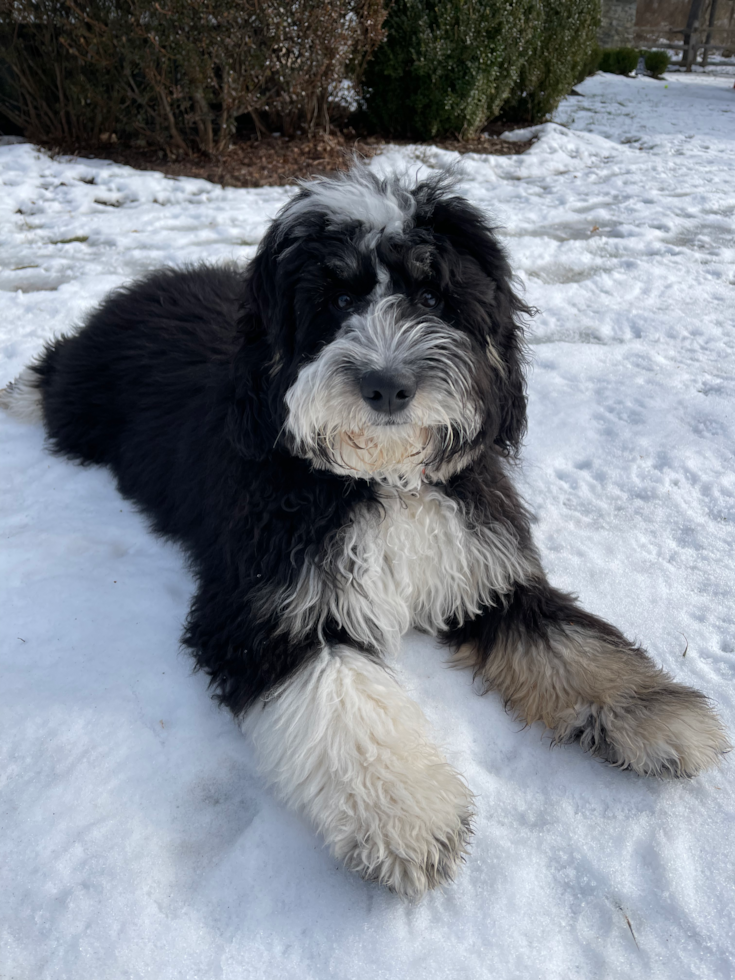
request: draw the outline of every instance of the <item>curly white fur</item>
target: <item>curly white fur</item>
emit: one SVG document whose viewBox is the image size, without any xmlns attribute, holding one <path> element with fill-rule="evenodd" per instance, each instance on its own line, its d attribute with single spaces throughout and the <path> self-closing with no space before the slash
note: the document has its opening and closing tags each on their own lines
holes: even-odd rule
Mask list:
<svg viewBox="0 0 735 980">
<path fill-rule="evenodd" d="M 0 407 L 7 411 L 11 416 L 23 422 L 30 423 L 37 423 L 43 421 L 43 412 L 42 395 L 38 385 L 40 379 L 32 367 L 25 367 L 15 380 L 0 390 Z"/>
<path fill-rule="evenodd" d="M 250 711 L 243 721 L 243 729 L 253 737 L 262 770 L 288 804 L 304 813 L 322 835 L 335 856 L 363 877 L 380 882 L 407 899 L 417 899 L 428 889 L 452 880 L 465 852 L 471 830 L 472 798 L 467 786 L 428 737 L 425 717 L 384 667 L 361 652 L 343 647 L 324 648 L 265 702 Z"/>
<path fill-rule="evenodd" d="M 285 208 L 281 215 L 282 230 L 298 237 L 300 217 L 310 213 L 325 214 L 328 219 L 327 224 L 332 227 L 349 223 L 362 224 L 368 248 L 373 233 L 395 235 L 400 234 L 411 220 L 416 209 L 416 200 L 410 192 L 408 182 L 395 175 L 381 180 L 365 167 L 356 165 L 348 172 L 317 178 L 301 184 L 308 194 L 296 198 Z"/>
<path fill-rule="evenodd" d="M 396 654 L 401 637 L 412 625 L 434 635 L 446 628 L 451 620 L 461 623 L 468 617 L 477 615 L 482 607 L 492 605 L 535 572 L 530 554 L 521 550 L 513 530 L 500 522 L 490 527 L 473 524 L 456 500 L 449 497 L 440 488 L 425 484 L 415 493 L 383 488 L 380 497 L 382 510 L 362 505 L 317 558 L 305 562 L 293 587 L 276 592 L 264 591 L 261 601 L 264 610 L 279 608 L 281 629 L 297 640 L 315 630 L 320 634 L 328 621 L 346 630 L 355 642 L 383 654 Z"/>
</svg>

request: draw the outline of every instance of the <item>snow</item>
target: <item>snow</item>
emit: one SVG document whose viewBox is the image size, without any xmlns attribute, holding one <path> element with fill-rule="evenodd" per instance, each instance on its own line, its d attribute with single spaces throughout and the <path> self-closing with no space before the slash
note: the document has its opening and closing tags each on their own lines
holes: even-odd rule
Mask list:
<svg viewBox="0 0 735 980">
<path fill-rule="evenodd" d="M 0 579 L 2 583 L 0 737 L 0 976 L 5 980 L 114 980 L 149 977 L 159 980 L 469 978 L 569 980 L 730 978 L 735 958 L 735 787 L 732 758 L 720 770 L 684 784 L 648 781 L 601 766 L 574 747 L 551 750 L 540 727 L 522 730 L 493 695 L 477 697 L 468 674 L 445 669 L 442 652 L 428 639 L 410 635 L 396 669 L 478 797 L 473 853 L 456 884 L 411 907 L 338 867 L 301 819 L 285 810 L 262 784 L 246 739 L 213 703 L 176 643 L 192 586 L 178 549 L 154 539 L 105 471 L 84 469 L 45 454 L 41 430 L 0 417 Z M 552 581 L 644 643 L 667 670 L 713 697 L 731 733 L 735 728 L 735 505 L 735 233 L 735 98 L 731 76 L 668 74 L 663 82 L 598 75 L 581 84 L 522 157 L 463 156 L 463 191 L 494 215 L 530 301 L 542 311 L 533 322 L 529 436 L 519 479 L 538 520 L 535 533 Z M 0 147 L 0 386 L 13 378 L 49 337 L 69 328 L 112 287 L 159 264 L 247 259 L 290 189 L 235 190 L 93 160 L 51 157 L 27 144 L 6 139 Z M 439 148 L 389 148 L 373 167 L 434 167 L 458 159 Z"/>
</svg>

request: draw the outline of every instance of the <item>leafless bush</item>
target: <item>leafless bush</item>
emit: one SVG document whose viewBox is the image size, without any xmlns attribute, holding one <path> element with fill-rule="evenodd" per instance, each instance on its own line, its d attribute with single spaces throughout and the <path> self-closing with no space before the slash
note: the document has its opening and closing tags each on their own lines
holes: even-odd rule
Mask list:
<svg viewBox="0 0 735 980">
<path fill-rule="evenodd" d="M 358 86 L 367 59 L 383 37 L 383 0 L 289 0 L 110 0 L 0 0 L 0 57 L 7 67 L 0 79 L 0 110 L 32 138 L 47 141 L 96 143 L 107 134 L 162 146 L 172 155 L 200 150 L 211 154 L 224 150 L 232 137 L 237 117 L 250 113 L 259 132 L 270 126 L 289 134 L 299 127 L 310 133 L 328 124 L 338 105 L 337 94 L 345 82 Z"/>
</svg>

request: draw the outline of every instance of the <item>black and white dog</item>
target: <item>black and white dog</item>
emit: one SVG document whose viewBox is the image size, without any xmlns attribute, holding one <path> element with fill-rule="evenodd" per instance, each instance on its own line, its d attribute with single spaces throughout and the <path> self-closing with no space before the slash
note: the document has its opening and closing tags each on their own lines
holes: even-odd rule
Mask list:
<svg viewBox="0 0 735 980">
<path fill-rule="evenodd" d="M 615 766 L 652 776 L 689 776 L 714 765 L 729 746 L 724 730 L 702 693 L 676 683 L 622 634 L 549 585 L 532 542 L 528 517 L 512 485 L 508 458 L 516 454 L 526 425 L 522 320 L 530 312 L 513 290 L 508 263 L 487 221 L 441 177 L 413 185 L 401 178 L 380 179 L 358 165 L 349 172 L 309 183 L 280 211 L 246 272 L 222 266 L 160 271 L 111 295 L 77 334 L 56 340 L 2 395 L 3 405 L 20 418 L 42 418 L 55 453 L 112 468 L 122 494 L 136 502 L 159 533 L 180 542 L 189 554 L 198 585 L 183 638 L 217 694 L 254 738 L 263 768 L 286 802 L 304 812 L 347 867 L 413 899 L 454 877 L 471 833 L 472 793 L 430 740 L 422 713 L 397 684 L 387 665 L 410 626 L 437 636 L 526 722 L 543 721 L 557 743 L 573 742 Z"/>
</svg>

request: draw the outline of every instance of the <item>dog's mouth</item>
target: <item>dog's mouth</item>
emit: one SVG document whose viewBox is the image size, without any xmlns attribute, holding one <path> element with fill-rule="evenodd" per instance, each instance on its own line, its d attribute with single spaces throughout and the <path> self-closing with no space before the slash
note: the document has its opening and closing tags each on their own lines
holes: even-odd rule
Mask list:
<svg viewBox="0 0 735 980">
<path fill-rule="evenodd" d="M 372 426 L 368 429 L 351 430 L 338 432 L 331 448 L 334 460 L 347 471 L 374 473 L 414 465 L 426 456 L 431 440 L 430 430 L 426 427 L 402 424 L 410 431 L 401 433 L 401 437 L 381 439 L 380 432 L 375 430 L 395 428 L 402 423 L 397 419 L 387 419 L 376 426 Z"/>
<path fill-rule="evenodd" d="M 386 420 L 379 424 L 368 422 L 323 429 L 310 442 L 292 443 L 292 451 L 312 461 L 319 469 L 327 469 L 339 475 L 370 480 L 389 486 L 397 486 L 407 490 L 415 489 L 425 481 L 433 482 L 442 481 L 461 469 L 476 455 L 468 444 L 465 433 L 445 427 L 438 427 L 418 422 L 400 422 L 397 418 L 392 421 Z"/>
<path fill-rule="evenodd" d="M 381 417 L 370 425 L 376 429 L 400 426 L 404 426 L 410 424 L 404 414 L 396 414 L 398 415 L 385 416 Z"/>
</svg>

